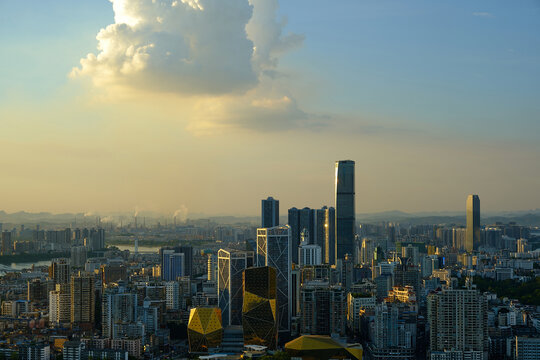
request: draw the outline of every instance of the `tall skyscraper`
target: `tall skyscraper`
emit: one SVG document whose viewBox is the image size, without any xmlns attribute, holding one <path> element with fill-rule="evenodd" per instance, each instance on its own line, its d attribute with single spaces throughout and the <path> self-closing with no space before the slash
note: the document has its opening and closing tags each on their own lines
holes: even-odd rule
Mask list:
<svg viewBox="0 0 540 360">
<path fill-rule="evenodd" d="M 261 216 L 261 227 L 273 227 L 279 225 L 279 200 L 275 200 L 273 197 L 268 197 L 265 201 L 264 199 L 260 202 L 262 203 Z"/>
<path fill-rule="evenodd" d="M 257 266 L 269 266 L 275 268 L 277 272 L 277 295 L 279 332 L 283 337 L 287 337 L 290 332 L 290 324 L 292 308 L 292 302 L 288 300 L 292 297 L 291 276 L 292 267 L 291 254 L 290 227 L 286 225 L 270 228 L 261 228 L 257 229 Z"/>
<path fill-rule="evenodd" d="M 58 324 L 63 324 L 71 322 L 71 308 L 70 283 L 60 283 L 55 285 L 55 290 L 49 292 L 49 319 L 51 323 Z"/>
<path fill-rule="evenodd" d="M 277 276 L 276 269 L 269 267 L 256 267 L 244 269 L 243 280 L 243 308 L 242 317 L 244 340 L 244 344 L 249 345 L 260 345 L 265 346 L 272 350 L 276 349 L 277 343 L 277 284 L 276 280 Z"/>
<path fill-rule="evenodd" d="M 355 225 L 355 162 L 351 160 L 336 161 L 335 168 L 335 198 L 336 220 L 336 258 L 344 258 L 345 254 L 354 255 Z"/>
<path fill-rule="evenodd" d="M 431 359 L 445 359 L 444 354 L 451 351 L 459 353 L 460 358 L 475 359 L 487 359 L 488 340 L 487 315 L 487 302 L 485 297 L 476 290 L 472 289 L 449 289 L 437 292 L 428 296 L 428 319 L 430 327 L 430 339 Z"/>
<path fill-rule="evenodd" d="M 480 242 L 481 235 L 480 228 L 480 201 L 478 195 L 469 195 L 467 199 L 466 210 L 466 221 L 467 225 L 466 236 L 466 241 L 465 246 L 467 252 L 471 252 L 477 248 Z"/>
<path fill-rule="evenodd" d="M 306 207 L 300 210 L 294 207 L 288 210 L 288 224 L 291 229 L 291 238 L 292 262 L 299 264 L 298 253 L 298 249 L 301 238 L 301 234 L 304 229 L 309 233 L 309 243 L 320 246 L 322 253 L 322 261 L 325 263 L 335 264 L 335 211 L 333 207 L 329 208 L 325 206 L 320 209 L 311 209 Z"/>
<path fill-rule="evenodd" d="M 252 253 L 248 252 L 229 249 L 220 249 L 218 252 L 218 303 L 221 310 L 223 321 L 223 326 L 226 327 L 230 325 L 242 325 L 243 285 L 243 271 L 250 265 Z"/>
</svg>

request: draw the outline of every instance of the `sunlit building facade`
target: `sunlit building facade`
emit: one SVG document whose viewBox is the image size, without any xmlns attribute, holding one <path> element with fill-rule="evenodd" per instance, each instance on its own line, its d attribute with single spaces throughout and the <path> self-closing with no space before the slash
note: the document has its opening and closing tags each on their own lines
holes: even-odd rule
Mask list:
<svg viewBox="0 0 540 360">
<path fill-rule="evenodd" d="M 478 195 L 469 195 L 467 199 L 466 210 L 466 225 L 467 223 L 466 235 L 465 248 L 467 252 L 471 252 L 477 248 L 480 243 L 481 238 L 480 223 L 480 201 Z"/>
<path fill-rule="evenodd" d="M 277 345 L 277 282 L 277 274 L 275 269 L 271 267 L 257 267 L 244 270 L 243 279 L 243 305 L 242 318 L 244 341 L 245 345 L 260 345 L 264 346 L 273 351 Z"/>
<path fill-rule="evenodd" d="M 193 353 L 208 352 L 209 349 L 220 347 L 223 336 L 223 330 L 221 312 L 220 308 L 199 308 L 191 308 L 187 329 L 189 346 L 189 351 Z"/>
</svg>

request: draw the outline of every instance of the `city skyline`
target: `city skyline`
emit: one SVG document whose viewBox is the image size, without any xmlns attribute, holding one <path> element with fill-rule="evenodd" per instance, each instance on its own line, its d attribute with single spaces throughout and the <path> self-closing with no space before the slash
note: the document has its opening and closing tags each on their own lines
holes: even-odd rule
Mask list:
<svg viewBox="0 0 540 360">
<path fill-rule="evenodd" d="M 157 4 L 173 4 L 163 0 L 143 11 L 133 6 L 133 0 L 99 1 L 84 4 L 57 0 L 32 6 L 19 2 L 1 2 L 0 11 L 4 15 L 0 34 L 7 56 L 0 60 L 3 81 L 0 86 L 1 152 L 11 155 L 1 159 L 0 193 L 3 210 L 68 212 L 140 210 L 171 212 L 186 208 L 192 213 L 206 213 L 257 214 L 257 205 L 249 199 L 266 197 L 269 193 L 282 200 L 282 209 L 298 203 L 314 208 L 333 202 L 331 163 L 339 159 L 354 158 L 363 174 L 356 181 L 359 214 L 399 209 L 407 212 L 460 210 L 465 194 L 479 193 L 486 211 L 534 209 L 539 207 L 540 149 L 535 135 L 539 132 L 537 100 L 540 49 L 534 38 L 538 8 L 532 1 L 509 5 L 502 1 L 461 2 L 459 7 L 417 0 L 403 4 L 393 1 L 344 3 L 339 8 L 326 3 L 269 1 L 247 0 L 222 4 L 224 12 L 238 15 L 230 28 L 221 29 L 208 12 L 183 3 L 172 12 L 188 22 L 195 11 L 201 13 L 192 30 L 176 25 Z M 183 58 L 185 50 L 199 56 L 198 48 L 188 49 L 159 36 L 161 30 L 180 42 L 202 28 L 225 36 L 218 44 L 211 37 L 201 37 L 210 58 L 219 58 L 223 61 L 200 63 L 212 78 L 174 66 L 166 61 L 167 54 Z M 108 51 L 120 44 L 132 45 L 150 57 L 144 64 Z M 139 31 L 142 44 L 122 33 L 112 31 L 125 25 Z M 213 56 L 223 45 L 239 50 L 225 58 Z M 259 162 L 280 172 L 254 171 L 248 164 Z M 137 21 L 150 24 L 149 34 L 136 26 Z M 115 72 L 123 63 L 128 76 Z M 163 81 L 165 89 L 155 84 L 166 77 L 174 81 Z M 152 50 L 142 48 L 152 42 L 156 41 Z M 272 152 L 260 144 L 272 144 Z M 153 71 L 162 67 L 164 74 Z"/>
<path fill-rule="evenodd" d="M 0 275 L 0 360 L 171 360 L 198 359 L 331 360 L 540 360 L 540 68 L 540 0 L 450 0 L 344 0 L 337 2 L 302 0 L 50 0 L 42 2 L 0 0 Z"/>
</svg>

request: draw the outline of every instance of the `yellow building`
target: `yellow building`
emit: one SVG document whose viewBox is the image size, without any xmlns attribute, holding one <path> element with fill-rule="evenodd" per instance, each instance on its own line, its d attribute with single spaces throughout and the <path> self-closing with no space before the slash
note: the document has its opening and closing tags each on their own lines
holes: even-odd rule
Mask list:
<svg viewBox="0 0 540 360">
<path fill-rule="evenodd" d="M 188 330 L 189 352 L 208 352 L 208 349 L 217 347 L 221 345 L 223 333 L 221 310 L 220 308 L 202 308 L 201 307 L 191 309 L 188 324 Z"/>
<path fill-rule="evenodd" d="M 292 357 L 299 357 L 305 360 L 347 359 L 361 360 L 363 355 L 363 350 L 360 344 L 352 347 L 345 347 L 340 344 L 328 336 L 312 335 L 305 335 L 286 343 L 285 348 L 286 352 Z"/>
</svg>

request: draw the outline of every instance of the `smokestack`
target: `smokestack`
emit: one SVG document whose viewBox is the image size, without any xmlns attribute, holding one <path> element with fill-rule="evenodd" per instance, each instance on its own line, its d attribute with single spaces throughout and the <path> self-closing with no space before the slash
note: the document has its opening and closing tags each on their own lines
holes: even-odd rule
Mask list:
<svg viewBox="0 0 540 360">
<path fill-rule="evenodd" d="M 136 230 L 137 228 L 137 216 L 135 216 L 134 219 L 134 226 Z"/>
</svg>

